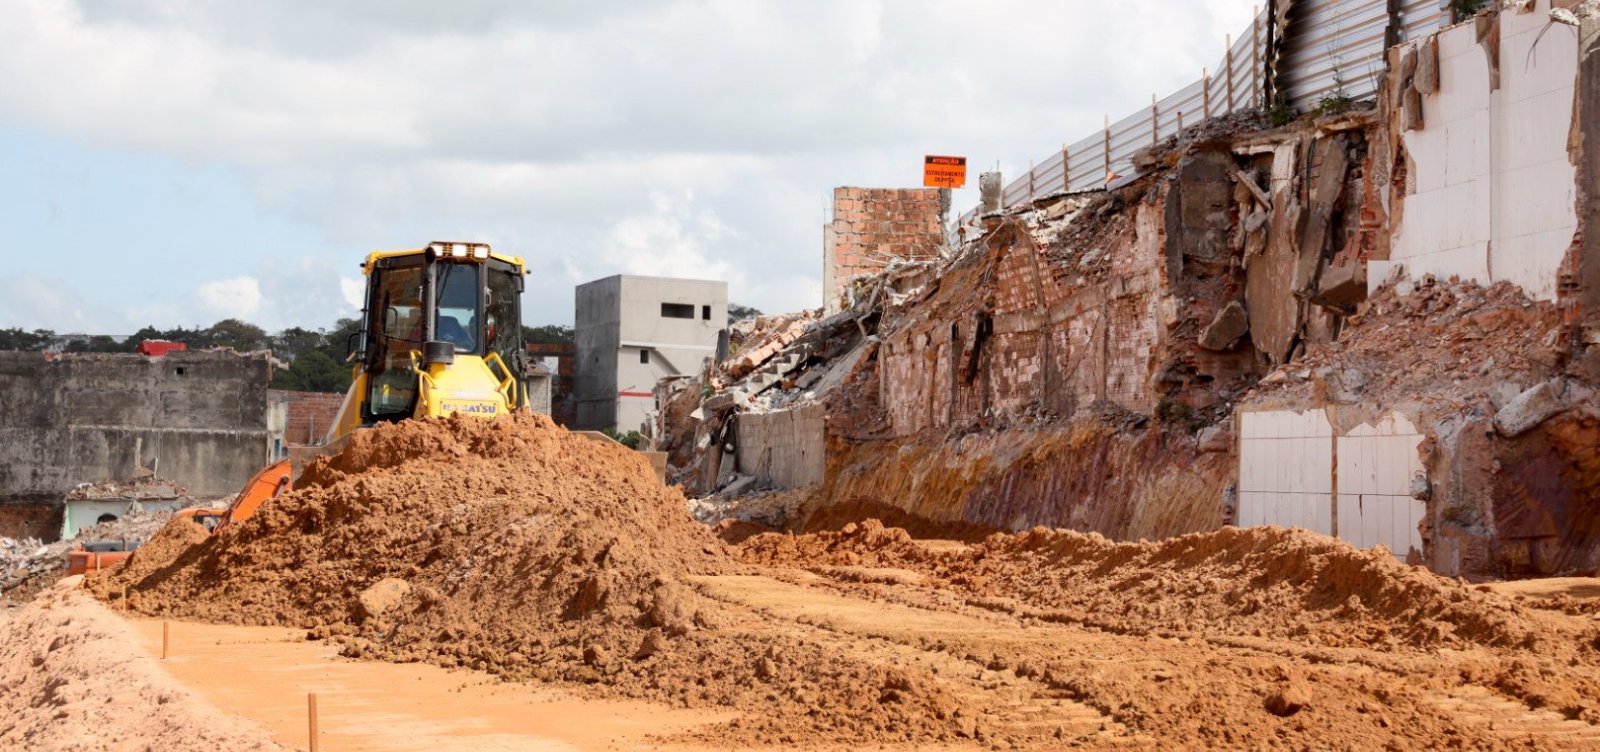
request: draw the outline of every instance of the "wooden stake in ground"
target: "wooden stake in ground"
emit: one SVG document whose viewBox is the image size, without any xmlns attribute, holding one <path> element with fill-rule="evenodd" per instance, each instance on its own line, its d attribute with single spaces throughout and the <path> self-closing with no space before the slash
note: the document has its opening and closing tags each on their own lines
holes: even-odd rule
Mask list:
<svg viewBox="0 0 1600 752">
<path fill-rule="evenodd" d="M 309 748 L 310 752 L 318 752 L 318 725 L 317 698 L 316 693 L 308 693 L 308 717 L 309 739 Z"/>
<path fill-rule="evenodd" d="M 162 646 L 162 660 L 166 660 L 168 656 L 169 646 L 169 624 L 167 621 L 163 621 Z"/>
</svg>

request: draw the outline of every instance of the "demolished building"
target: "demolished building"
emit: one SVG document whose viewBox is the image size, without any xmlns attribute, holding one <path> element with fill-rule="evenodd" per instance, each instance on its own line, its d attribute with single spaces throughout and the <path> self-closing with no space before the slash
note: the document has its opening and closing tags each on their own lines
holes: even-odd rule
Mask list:
<svg viewBox="0 0 1600 752">
<path fill-rule="evenodd" d="M 698 494 L 805 487 L 809 499 L 786 524 L 806 530 L 875 515 L 936 534 L 964 535 L 1042 525 L 1092 531 L 1117 539 L 1158 538 L 1235 524 L 1306 527 L 1454 575 L 1487 576 L 1593 572 L 1600 563 L 1600 413 L 1591 391 L 1600 379 L 1600 241 L 1585 233 L 1596 171 L 1595 63 L 1582 52 L 1600 36 L 1600 18 L 1573 3 L 1527 0 L 1388 46 L 1371 101 L 1325 100 L 1295 121 L 1275 126 L 1267 106 L 1195 123 L 1135 154 L 1132 174 L 1096 188 L 1056 190 L 968 220 L 960 246 L 941 252 L 933 238 L 905 239 L 881 272 L 853 281 L 837 312 L 764 319 L 726 361 L 657 388 L 656 442 L 670 457 L 673 478 Z M 869 189 L 835 195 L 862 206 Z"/>
<path fill-rule="evenodd" d="M 225 350 L 175 351 L 163 355 L 0 352 L 0 395 L 11 408 L 0 412 L 0 535 L 54 540 L 63 534 L 67 495 L 81 484 L 133 479 L 152 473 L 169 478 L 201 497 L 214 498 L 237 492 L 239 483 L 276 456 L 283 444 L 282 409 L 275 410 L 267 395 L 271 358 L 267 352 L 240 353 Z"/>
</svg>

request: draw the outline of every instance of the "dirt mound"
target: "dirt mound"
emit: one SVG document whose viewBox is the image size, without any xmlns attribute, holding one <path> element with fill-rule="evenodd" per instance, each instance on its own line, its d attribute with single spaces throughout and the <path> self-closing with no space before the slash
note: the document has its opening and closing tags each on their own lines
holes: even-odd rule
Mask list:
<svg viewBox="0 0 1600 752">
<path fill-rule="evenodd" d="M 537 415 L 502 421 L 456 419 L 382 426 L 355 434 L 345 452 L 311 463 L 297 487 L 224 536 L 207 540 L 197 525 L 173 525 L 130 559 L 129 565 L 95 581 L 96 590 L 109 596 L 130 585 L 136 611 L 229 622 L 305 624 L 333 636 L 353 634 L 352 652 L 516 670 L 550 649 L 580 653 L 584 644 L 608 641 L 607 625 L 623 625 L 680 635 L 697 627 L 692 605 L 684 605 L 678 578 L 725 567 L 723 545 L 685 515 L 682 496 L 657 484 L 639 455 L 570 435 Z M 371 614 L 359 605 L 363 591 L 386 578 L 406 582 L 409 588 L 383 613 Z"/>
<path fill-rule="evenodd" d="M 180 686 L 149 657 L 137 653 L 132 628 L 81 593 L 71 577 L 29 604 L 0 628 L 0 718 L 0 748 L 44 751 L 178 749 L 202 749 L 229 752 L 248 750 L 282 750 L 264 729 L 242 719 L 225 715 Z"/>
<path fill-rule="evenodd" d="M 640 454 L 570 434 L 542 416 L 522 415 L 500 421 L 457 418 L 379 426 L 355 434 L 345 452 L 310 464 L 297 486 L 234 530 L 202 541 L 187 527 L 165 532 L 121 567 L 95 579 L 92 586 L 102 598 L 118 603 L 124 585 L 136 612 L 212 621 L 305 626 L 313 637 L 338 640 L 347 655 L 470 667 L 506 676 L 591 684 L 616 692 L 691 706 L 732 706 L 752 713 L 720 736 L 771 741 L 789 738 L 938 740 L 957 736 L 949 700 L 897 678 L 891 668 L 862 666 L 795 638 L 731 633 L 722 628 L 747 617 L 697 592 L 694 577 L 731 572 L 740 565 L 710 529 L 692 521 L 681 493 L 662 486 Z M 898 706 L 885 708 L 876 701 L 892 690 Z"/>
<path fill-rule="evenodd" d="M 870 521 L 837 532 L 800 536 L 763 535 L 748 540 L 740 550 L 746 560 L 768 564 L 851 565 L 913 568 L 969 592 L 974 604 L 1050 621 L 1086 624 L 1117 633 L 1160 631 L 1297 639 L 1330 646 L 1448 646 L 1453 645 L 1532 646 L 1540 631 L 1511 600 L 1401 563 L 1384 550 L 1363 551 L 1338 540 L 1300 530 L 1262 527 L 1193 534 L 1153 543 L 1114 543 L 1098 535 L 1040 528 L 1014 535 L 996 534 L 971 547 L 933 549 L 914 542 L 905 532 Z"/>
</svg>

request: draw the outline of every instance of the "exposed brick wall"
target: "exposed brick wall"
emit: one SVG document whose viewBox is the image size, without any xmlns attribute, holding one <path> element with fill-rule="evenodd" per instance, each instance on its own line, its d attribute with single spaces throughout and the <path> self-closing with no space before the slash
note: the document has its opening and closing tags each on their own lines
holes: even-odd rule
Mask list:
<svg viewBox="0 0 1600 752">
<path fill-rule="evenodd" d="M 1038 413 L 1066 417 L 1102 399 L 1135 412 L 1154 414 L 1164 398 L 1183 401 L 1198 409 L 1217 403 L 1217 389 L 1231 388 L 1254 366 L 1248 349 L 1212 353 L 1197 346 L 1197 332 L 1238 290 L 1238 279 L 1226 266 L 1228 217 L 1222 216 L 1217 234 L 1192 231 L 1181 212 L 1167 212 L 1165 184 L 1155 184 L 1100 227 L 1041 246 L 1029 225 L 1012 219 L 988 233 L 986 246 L 945 272 L 936 291 L 893 325 L 879 354 L 878 387 L 891 435 L 907 439 L 927 430 L 971 425 L 990 417 Z M 1192 258 L 1220 242 L 1223 265 L 1208 265 Z M 1175 228 L 1187 233 L 1180 242 L 1168 238 Z"/>
<path fill-rule="evenodd" d="M 0 503 L 0 537 L 19 538 L 36 538 L 47 541 L 54 541 L 60 537 L 64 507 L 59 500 L 34 502 L 22 501 L 11 501 Z"/>
<path fill-rule="evenodd" d="M 288 415 L 284 435 L 286 444 L 292 446 L 319 445 L 336 417 L 344 398 L 344 394 L 270 390 L 269 398 L 288 402 Z"/>
<path fill-rule="evenodd" d="M 882 270 L 891 258 L 914 260 L 937 258 L 944 241 L 940 191 L 936 189 L 882 189 L 851 187 L 837 187 L 834 192 L 834 210 L 831 237 L 825 260 L 825 291 L 828 311 L 835 310 L 855 278 Z"/>
</svg>

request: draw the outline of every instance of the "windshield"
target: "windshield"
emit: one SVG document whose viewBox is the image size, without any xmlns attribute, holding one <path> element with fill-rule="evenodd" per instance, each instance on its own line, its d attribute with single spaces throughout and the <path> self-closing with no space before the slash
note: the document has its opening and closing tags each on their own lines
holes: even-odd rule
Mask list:
<svg viewBox="0 0 1600 752">
<path fill-rule="evenodd" d="M 477 331 L 479 294 L 478 273 L 481 267 L 475 264 L 440 263 L 437 270 L 436 293 L 437 319 L 436 340 L 453 343 L 457 352 L 475 352 L 478 348 L 478 335 Z"/>
</svg>

